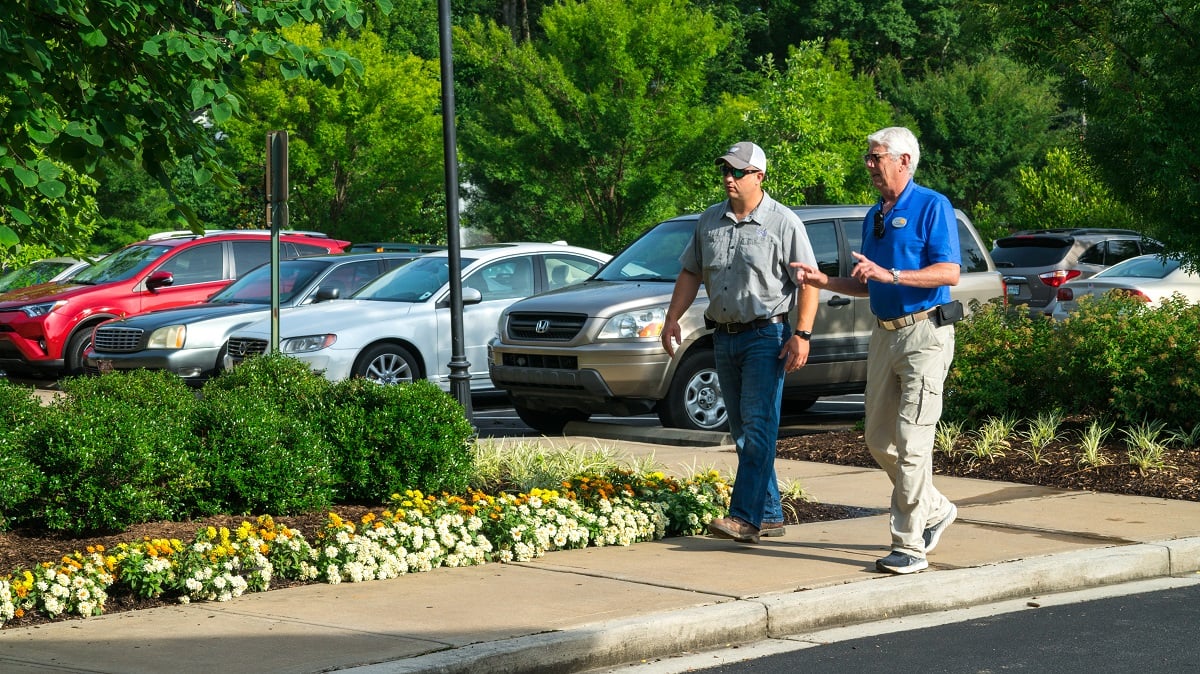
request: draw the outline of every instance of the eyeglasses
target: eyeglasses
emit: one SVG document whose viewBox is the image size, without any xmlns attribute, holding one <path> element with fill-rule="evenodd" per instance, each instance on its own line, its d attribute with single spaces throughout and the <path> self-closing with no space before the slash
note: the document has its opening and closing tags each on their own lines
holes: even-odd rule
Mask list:
<svg viewBox="0 0 1200 674">
<path fill-rule="evenodd" d="M 863 159 L 865 163 L 878 165 L 884 157 L 891 156 L 892 153 L 884 152 L 886 153 L 866 153 L 862 155 Z"/>
<path fill-rule="evenodd" d="M 885 218 L 882 210 L 875 211 L 873 231 L 875 238 L 880 239 L 885 235 L 886 231 L 884 220 Z"/>
<path fill-rule="evenodd" d="M 722 164 L 721 169 L 723 175 L 731 176 L 735 179 L 739 180 L 745 177 L 746 175 L 761 172 L 755 169 L 736 169 L 726 164 Z"/>
</svg>

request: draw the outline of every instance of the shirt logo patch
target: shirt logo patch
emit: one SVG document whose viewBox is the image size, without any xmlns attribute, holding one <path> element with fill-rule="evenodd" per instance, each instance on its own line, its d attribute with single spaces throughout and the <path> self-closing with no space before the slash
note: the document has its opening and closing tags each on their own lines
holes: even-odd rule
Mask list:
<svg viewBox="0 0 1200 674">
<path fill-rule="evenodd" d="M 891 225 L 896 228 L 904 227 L 907 223 L 907 219 L 902 217 L 898 217 L 891 220 Z"/>
</svg>

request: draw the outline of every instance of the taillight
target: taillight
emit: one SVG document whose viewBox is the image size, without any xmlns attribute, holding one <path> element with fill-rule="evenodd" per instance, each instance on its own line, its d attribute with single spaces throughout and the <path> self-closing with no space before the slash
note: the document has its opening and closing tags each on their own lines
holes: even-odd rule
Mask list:
<svg viewBox="0 0 1200 674">
<path fill-rule="evenodd" d="M 1141 291 L 1134 289 L 1126 289 L 1118 288 L 1111 291 L 1113 293 L 1139 300 L 1146 303 L 1151 303 L 1151 298 Z"/>
<path fill-rule="evenodd" d="M 1040 274 L 1039 277 L 1045 285 L 1056 289 L 1066 282 L 1081 275 L 1080 270 L 1055 270 L 1047 273 Z"/>
<path fill-rule="evenodd" d="M 1057 290 L 1056 299 L 1061 302 L 1069 301 L 1073 301 L 1073 289 L 1066 287 L 1062 287 Z"/>
</svg>

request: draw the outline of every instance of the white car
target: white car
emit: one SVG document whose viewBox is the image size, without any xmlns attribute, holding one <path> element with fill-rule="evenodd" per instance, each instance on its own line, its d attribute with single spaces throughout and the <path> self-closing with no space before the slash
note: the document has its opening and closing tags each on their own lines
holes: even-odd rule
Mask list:
<svg viewBox="0 0 1200 674">
<path fill-rule="evenodd" d="M 1151 306 L 1155 306 L 1177 293 L 1192 303 L 1200 303 L 1200 274 L 1183 269 L 1180 259 L 1151 254 L 1131 258 L 1109 267 L 1090 277 L 1071 280 L 1059 287 L 1051 316 L 1058 320 L 1063 320 L 1077 310 L 1080 299 L 1089 296 L 1100 296 L 1110 292 L 1120 292 L 1140 299 Z"/>
<path fill-rule="evenodd" d="M 279 351 L 304 361 L 332 382 L 356 376 L 387 384 L 425 378 L 435 381 L 445 390 L 450 390 L 449 365 L 452 355 L 450 293 L 447 250 L 421 256 L 398 270 L 386 273 L 347 299 L 294 308 L 279 317 Z M 601 252 L 559 243 L 502 243 L 462 249 L 460 253 L 462 284 L 464 349 L 474 391 L 492 389 L 488 368 L 487 343 L 496 336 L 499 316 L 511 303 L 528 296 L 581 282 L 591 276 L 610 256 Z M 247 356 L 268 352 L 271 338 L 270 318 L 234 331 L 227 345 L 226 367 L 233 367 Z"/>
</svg>

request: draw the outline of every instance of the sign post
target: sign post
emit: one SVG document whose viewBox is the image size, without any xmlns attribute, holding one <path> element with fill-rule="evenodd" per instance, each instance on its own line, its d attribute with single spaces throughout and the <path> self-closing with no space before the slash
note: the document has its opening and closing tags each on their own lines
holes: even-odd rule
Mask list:
<svg viewBox="0 0 1200 674">
<path fill-rule="evenodd" d="M 280 310 L 279 287 L 279 265 L 280 231 L 287 227 L 288 217 L 288 137 L 286 131 L 272 131 L 267 133 L 267 153 L 265 190 L 267 223 L 270 228 L 270 330 L 271 334 L 270 351 L 275 352 L 279 346 L 279 320 Z"/>
</svg>

